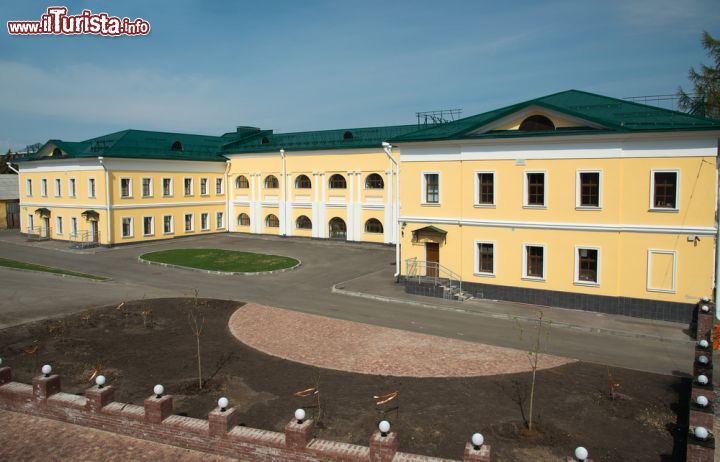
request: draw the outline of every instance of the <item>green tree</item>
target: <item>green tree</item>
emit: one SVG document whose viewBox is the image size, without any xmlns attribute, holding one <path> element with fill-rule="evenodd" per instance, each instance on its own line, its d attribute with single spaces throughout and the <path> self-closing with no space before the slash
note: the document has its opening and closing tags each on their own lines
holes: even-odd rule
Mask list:
<svg viewBox="0 0 720 462">
<path fill-rule="evenodd" d="M 714 62 L 711 66 L 703 64 L 698 72 L 693 66 L 689 69 L 688 77 L 693 85 L 693 91 L 689 95 L 679 86 L 677 95 L 679 99 L 679 104 L 680 108 L 692 114 L 716 119 L 720 119 L 720 40 L 715 39 L 705 30 L 702 37 L 702 45 Z"/>
<path fill-rule="evenodd" d="M 12 149 L 8 149 L 7 153 L 0 157 L 0 174 L 13 174 L 17 173 L 10 168 L 9 169 L 9 165 L 12 165 L 16 170 L 18 166 L 12 163 L 14 156 L 11 150 Z"/>
</svg>

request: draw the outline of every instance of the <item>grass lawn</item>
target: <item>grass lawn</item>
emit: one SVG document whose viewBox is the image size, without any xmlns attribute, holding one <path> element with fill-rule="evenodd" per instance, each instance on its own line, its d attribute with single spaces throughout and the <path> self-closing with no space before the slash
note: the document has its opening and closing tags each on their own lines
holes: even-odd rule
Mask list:
<svg viewBox="0 0 720 462">
<path fill-rule="evenodd" d="M 177 249 L 143 254 L 141 258 L 149 261 L 214 271 L 233 272 L 257 272 L 278 270 L 292 267 L 298 264 L 298 260 L 288 257 L 218 249 Z"/>
<path fill-rule="evenodd" d="M 67 275 L 102 281 L 108 280 L 108 278 L 97 276 L 51 267 L 29 263 L 8 259 L 0 258 L 0 266 L 4 267 L 51 273 L 58 274 Z"/>
</svg>

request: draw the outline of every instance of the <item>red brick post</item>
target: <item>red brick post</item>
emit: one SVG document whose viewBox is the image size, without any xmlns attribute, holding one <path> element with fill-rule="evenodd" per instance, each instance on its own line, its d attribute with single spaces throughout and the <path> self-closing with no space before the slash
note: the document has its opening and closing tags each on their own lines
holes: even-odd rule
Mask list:
<svg viewBox="0 0 720 462">
<path fill-rule="evenodd" d="M 209 431 L 210 436 L 222 437 L 226 437 L 229 431 L 231 431 L 237 424 L 239 417 L 237 410 L 235 407 L 225 409 L 224 412 L 219 406 L 209 413 L 208 417 Z"/>
<path fill-rule="evenodd" d="M 2 385 L 8 383 L 12 381 L 12 377 L 11 368 L 9 367 L 0 367 L 0 385 Z"/>
<path fill-rule="evenodd" d="M 312 419 L 308 419 L 299 424 L 296 419 L 292 418 L 284 428 L 285 442 L 286 447 L 294 449 L 302 449 L 306 447 L 313 438 L 314 422 Z"/>
<path fill-rule="evenodd" d="M 166 418 L 173 414 L 173 400 L 171 395 L 165 395 L 158 398 L 157 395 L 153 395 L 145 399 L 144 406 L 145 413 L 144 418 L 145 421 L 151 423 L 161 423 Z"/>
<path fill-rule="evenodd" d="M 60 376 L 56 374 L 53 374 L 46 377 L 45 375 L 37 376 L 32 379 L 33 389 L 33 396 L 35 400 L 42 403 L 46 402 L 47 398 L 61 391 Z"/>
<path fill-rule="evenodd" d="M 383 436 L 379 430 L 375 430 L 371 437 L 369 445 L 370 462 L 390 462 L 394 457 L 398 449 L 399 443 L 396 432 L 388 432 L 387 436 Z"/>
<path fill-rule="evenodd" d="M 87 410 L 94 413 L 99 412 L 105 406 L 114 400 L 114 388 L 111 386 L 104 386 L 101 388 L 97 385 L 86 390 L 85 395 L 87 399 L 86 406 Z"/>
<path fill-rule="evenodd" d="M 576 458 L 573 456 L 567 456 L 566 461 L 567 462 L 578 462 Z M 593 462 L 593 459 L 589 458 L 588 458 L 583 462 Z"/>
<path fill-rule="evenodd" d="M 704 339 L 710 341 L 713 324 L 714 310 L 714 303 L 706 303 L 701 301 L 697 305 L 697 318 L 696 339 L 700 340 Z M 708 311 L 706 312 L 701 310 L 704 305 L 708 305 Z"/>
<path fill-rule="evenodd" d="M 491 449 L 490 445 L 483 444 L 476 450 L 472 443 L 468 442 L 465 447 L 463 462 L 491 462 Z"/>
<path fill-rule="evenodd" d="M 686 456 L 686 462 L 714 462 L 714 445 L 710 444 L 703 445 L 693 442 L 688 442 Z"/>
</svg>

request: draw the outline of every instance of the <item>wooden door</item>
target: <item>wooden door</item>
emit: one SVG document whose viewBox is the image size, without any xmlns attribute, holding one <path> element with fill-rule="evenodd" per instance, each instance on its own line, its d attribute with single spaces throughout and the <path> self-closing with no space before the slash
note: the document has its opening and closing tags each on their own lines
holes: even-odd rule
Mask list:
<svg viewBox="0 0 720 462">
<path fill-rule="evenodd" d="M 90 230 L 90 241 L 93 243 L 97 243 L 98 239 L 98 222 L 96 221 L 91 221 L 90 224 L 91 229 Z"/>
<path fill-rule="evenodd" d="M 427 261 L 426 274 L 427 276 L 436 277 L 439 275 L 437 264 L 439 263 L 439 243 L 429 243 L 429 242 L 425 244 L 426 254 L 426 263 Z"/>
</svg>

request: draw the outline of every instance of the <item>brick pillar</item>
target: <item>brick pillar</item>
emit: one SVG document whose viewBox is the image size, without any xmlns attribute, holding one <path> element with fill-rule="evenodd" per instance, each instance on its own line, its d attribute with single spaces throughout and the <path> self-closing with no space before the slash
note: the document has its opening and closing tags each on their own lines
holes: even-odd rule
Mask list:
<svg viewBox="0 0 720 462">
<path fill-rule="evenodd" d="M 468 442 L 466 444 L 463 458 L 463 462 L 491 462 L 491 449 L 490 445 L 483 444 L 479 449 L 475 449 L 472 443 Z"/>
<path fill-rule="evenodd" d="M 691 441 L 688 442 L 686 452 L 686 462 L 714 462 L 714 444 L 710 442 L 711 443 L 692 441 L 693 437 L 690 436 Z"/>
<path fill-rule="evenodd" d="M 114 388 L 111 386 L 104 386 L 100 388 L 96 385 L 86 390 L 85 395 L 87 400 L 86 407 L 87 410 L 94 413 L 99 412 L 105 406 L 114 400 Z"/>
<path fill-rule="evenodd" d="M 573 456 L 567 456 L 566 461 L 567 462 L 578 462 L 576 458 Z M 589 458 L 588 458 L 583 462 L 593 462 L 593 459 Z"/>
<path fill-rule="evenodd" d="M 696 339 L 700 340 L 704 339 L 710 341 L 713 324 L 714 310 L 714 304 L 700 302 L 697 306 L 697 318 Z M 705 304 L 709 306 L 709 311 L 706 313 L 702 311 L 700 307 Z"/>
<path fill-rule="evenodd" d="M 0 385 L 2 385 L 8 383 L 12 381 L 12 377 L 11 368 L 9 367 L 0 367 Z"/>
<path fill-rule="evenodd" d="M 159 398 L 155 394 L 144 400 L 145 417 L 145 421 L 151 423 L 161 423 L 166 418 L 173 414 L 173 400 L 171 395 L 165 395 Z"/>
<path fill-rule="evenodd" d="M 48 377 L 44 375 L 34 377 L 32 380 L 33 388 L 33 395 L 36 401 L 43 403 L 47 400 L 48 397 L 60 392 L 61 387 L 60 380 L 60 376 L 56 374 L 53 374 Z"/>
<path fill-rule="evenodd" d="M 373 462 L 390 462 L 394 457 L 397 451 L 399 443 L 396 432 L 389 432 L 386 436 L 382 436 L 380 431 L 376 430 L 371 436 L 369 445 L 370 461 Z"/>
<path fill-rule="evenodd" d="M 218 407 L 211 411 L 208 416 L 209 430 L 209 436 L 226 437 L 229 431 L 231 431 L 237 424 L 239 417 L 236 407 L 228 408 L 224 411 L 223 411 Z"/>
<path fill-rule="evenodd" d="M 304 420 L 302 424 L 299 424 L 296 419 L 291 419 L 286 425 L 284 429 L 286 447 L 294 449 L 302 449 L 306 447 L 313 438 L 314 422 L 312 419 Z"/>
</svg>

